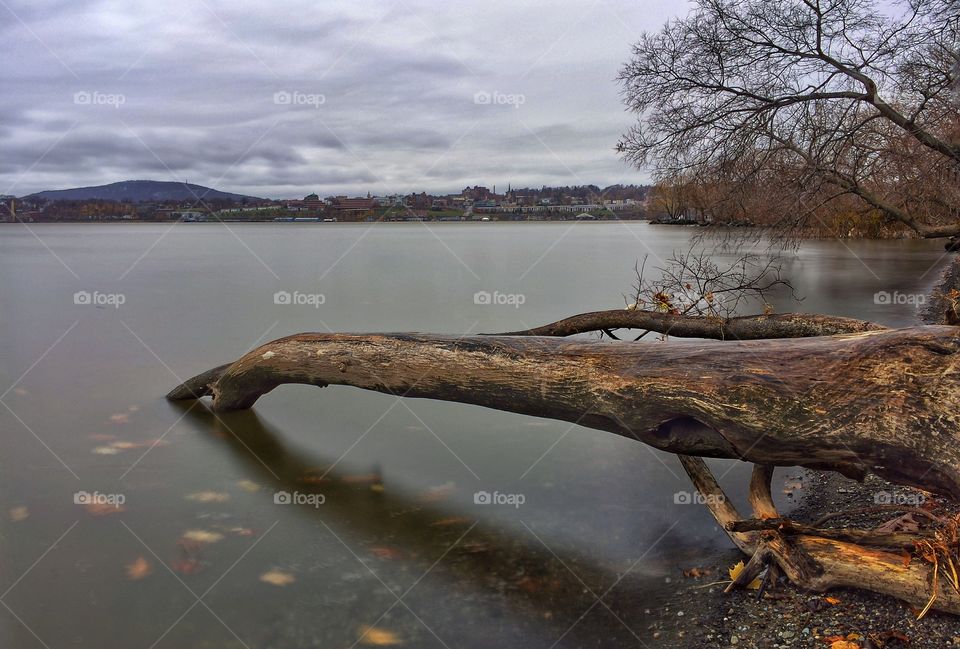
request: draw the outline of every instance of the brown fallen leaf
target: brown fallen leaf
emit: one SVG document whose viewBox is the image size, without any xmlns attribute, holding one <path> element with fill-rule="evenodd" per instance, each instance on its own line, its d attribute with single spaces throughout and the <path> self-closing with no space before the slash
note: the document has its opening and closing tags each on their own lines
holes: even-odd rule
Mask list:
<svg viewBox="0 0 960 649">
<path fill-rule="evenodd" d="M 861 649 L 861 646 L 856 642 L 841 639 L 835 641 L 830 644 L 830 649 Z"/>
<path fill-rule="evenodd" d="M 125 511 L 125 507 L 122 505 L 117 504 L 117 505 L 106 503 L 89 503 L 84 506 L 88 513 L 94 516 L 101 517 L 119 513 Z"/>
<path fill-rule="evenodd" d="M 469 554 L 482 554 L 490 551 L 489 545 L 483 542 L 472 542 L 468 543 L 463 543 L 460 545 L 462 552 Z"/>
<path fill-rule="evenodd" d="M 131 580 L 140 580 L 148 576 L 152 573 L 152 565 L 144 557 L 140 556 L 135 560 L 125 566 L 127 577 Z"/>
<path fill-rule="evenodd" d="M 377 557 L 383 559 L 399 559 L 404 555 L 397 549 L 385 546 L 375 546 L 370 548 L 371 552 Z"/>
<path fill-rule="evenodd" d="M 18 506 L 10 509 L 8 513 L 9 519 L 13 522 L 20 522 L 24 520 L 29 517 L 29 509 L 25 506 Z"/>
<path fill-rule="evenodd" d="M 164 446 L 169 445 L 169 442 L 160 438 L 150 439 L 133 442 L 135 441 L 120 440 L 111 442 L 110 446 L 120 449 L 125 450 L 158 446 Z"/>
<path fill-rule="evenodd" d="M 282 571 L 274 569 L 260 575 L 260 581 L 273 585 L 282 587 L 294 582 L 296 578 L 292 574 Z"/>
<path fill-rule="evenodd" d="M 401 644 L 400 638 L 396 633 L 385 629 L 369 626 L 362 626 L 360 629 L 360 637 L 358 641 L 363 644 L 378 646 L 388 646 Z"/>
<path fill-rule="evenodd" d="M 695 578 L 699 578 L 711 575 L 713 572 L 713 570 L 708 568 L 695 567 L 683 570 L 682 573 L 684 577 Z"/>
<path fill-rule="evenodd" d="M 259 484 L 250 480 L 245 479 L 237 482 L 236 484 L 243 490 L 249 493 L 253 493 L 258 491 L 262 488 Z"/>
<path fill-rule="evenodd" d="M 893 533 L 898 532 L 915 533 L 920 530 L 920 522 L 916 517 L 914 513 L 911 512 L 887 521 L 874 528 L 876 533 Z"/>
<path fill-rule="evenodd" d="M 117 413 L 110 416 L 109 420 L 113 423 L 118 424 L 124 424 L 129 422 L 129 415 L 126 413 Z"/>
<path fill-rule="evenodd" d="M 452 482 L 446 482 L 446 483 L 432 487 L 423 492 L 420 497 L 420 500 L 424 502 L 439 502 L 447 499 L 455 492 L 455 484 Z"/>
<path fill-rule="evenodd" d="M 430 523 L 430 527 L 443 527 L 468 523 L 470 519 L 463 517 L 447 517 Z"/>
<path fill-rule="evenodd" d="M 208 490 L 188 494 L 185 498 L 192 501 L 203 503 L 219 503 L 228 501 L 231 497 L 227 493 Z"/>
<path fill-rule="evenodd" d="M 91 451 L 95 454 L 104 455 L 114 455 L 127 450 L 159 446 L 165 446 L 169 444 L 166 440 L 158 439 L 152 439 L 135 442 L 126 440 L 117 440 L 111 441 L 108 445 L 96 447 Z M 112 436 L 97 436 L 100 437 L 108 438 Z"/>
<path fill-rule="evenodd" d="M 200 560 L 195 558 L 183 558 L 172 561 L 170 566 L 179 573 L 188 575 L 195 574 L 203 569 L 203 565 Z"/>
<path fill-rule="evenodd" d="M 202 530 L 189 530 L 184 532 L 181 538 L 184 540 L 199 543 L 214 543 L 222 540 L 223 535 L 219 533 Z"/>
<path fill-rule="evenodd" d="M 835 606 L 836 605 L 840 604 L 841 600 L 838 598 L 830 596 L 826 596 L 822 598 L 828 603 Z"/>
</svg>

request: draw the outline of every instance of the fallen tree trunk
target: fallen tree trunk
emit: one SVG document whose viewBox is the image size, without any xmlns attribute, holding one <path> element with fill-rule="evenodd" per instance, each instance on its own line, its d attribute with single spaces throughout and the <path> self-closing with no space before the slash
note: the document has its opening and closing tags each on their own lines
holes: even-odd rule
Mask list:
<svg viewBox="0 0 960 649">
<path fill-rule="evenodd" d="M 213 395 L 216 410 L 248 409 L 262 395 L 282 384 L 346 385 L 398 395 L 454 401 L 573 422 L 631 437 L 666 451 L 704 457 L 734 458 L 769 465 L 794 465 L 833 470 L 859 479 L 871 471 L 890 481 L 960 498 L 960 373 L 960 331 L 953 327 L 932 326 L 803 339 L 665 344 L 593 343 L 534 337 L 394 335 L 299 334 L 265 344 L 234 363 L 216 368 L 184 383 L 168 395 L 171 400 Z"/>
</svg>

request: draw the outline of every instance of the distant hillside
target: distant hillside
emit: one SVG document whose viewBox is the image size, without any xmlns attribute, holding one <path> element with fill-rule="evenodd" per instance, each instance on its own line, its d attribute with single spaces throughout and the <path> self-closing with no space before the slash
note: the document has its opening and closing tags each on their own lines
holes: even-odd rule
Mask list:
<svg viewBox="0 0 960 649">
<path fill-rule="evenodd" d="M 217 190 L 193 184 L 174 182 L 143 180 L 129 180 L 100 186 L 44 191 L 33 194 L 24 198 L 40 198 L 56 201 L 83 200 L 105 200 L 121 202 L 191 201 L 200 200 L 262 200 L 257 198 Z"/>
</svg>

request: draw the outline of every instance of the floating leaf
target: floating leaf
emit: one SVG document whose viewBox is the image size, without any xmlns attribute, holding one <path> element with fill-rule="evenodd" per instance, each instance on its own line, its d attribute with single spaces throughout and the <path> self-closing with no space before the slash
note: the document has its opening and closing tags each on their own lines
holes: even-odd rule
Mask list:
<svg viewBox="0 0 960 649">
<path fill-rule="evenodd" d="M 24 396 L 28 394 L 28 392 L 26 389 L 17 387 L 13 391 L 14 393 L 19 396 Z"/>
<path fill-rule="evenodd" d="M 176 571 L 180 573 L 189 575 L 199 572 L 203 567 L 202 563 L 197 559 L 193 558 L 186 558 L 182 559 L 177 559 L 171 563 L 171 567 Z"/>
<path fill-rule="evenodd" d="M 9 519 L 13 522 L 20 522 L 24 520 L 29 517 L 29 509 L 25 506 L 18 506 L 16 507 L 12 508 L 8 511 Z"/>
<path fill-rule="evenodd" d="M 471 554 L 481 554 L 489 552 L 490 548 L 486 543 L 480 542 L 473 542 L 469 543 L 462 543 L 460 547 L 464 553 Z"/>
<path fill-rule="evenodd" d="M 452 482 L 446 482 L 446 483 L 427 489 L 420 497 L 421 500 L 425 502 L 436 502 L 448 499 L 452 495 L 455 490 L 455 484 Z"/>
<path fill-rule="evenodd" d="M 693 578 L 699 578 L 711 575 L 713 570 L 708 568 L 694 567 L 692 568 L 683 570 L 682 573 L 684 577 Z"/>
<path fill-rule="evenodd" d="M 165 440 L 157 438 L 158 439 L 150 439 L 137 442 L 120 440 L 112 442 L 109 446 L 125 450 L 158 446 L 165 446 L 169 444 L 169 442 Z"/>
<path fill-rule="evenodd" d="M 86 511 L 93 516 L 101 517 L 119 513 L 125 511 L 125 507 L 119 504 L 99 503 L 87 503 L 85 506 Z"/>
<path fill-rule="evenodd" d="M 131 580 L 140 580 L 148 576 L 152 573 L 152 565 L 142 556 L 125 566 L 127 577 Z"/>
<path fill-rule="evenodd" d="M 182 535 L 182 539 L 199 543 L 214 543 L 222 540 L 223 535 L 219 533 L 202 530 L 188 530 Z"/>
<path fill-rule="evenodd" d="M 401 640 L 397 634 L 391 631 L 377 627 L 367 626 L 360 627 L 361 634 L 359 640 L 360 643 L 376 646 L 385 646 L 401 644 Z"/>
<path fill-rule="evenodd" d="M 203 503 L 219 503 L 228 501 L 230 497 L 227 493 L 208 490 L 189 494 L 185 499 Z"/>
<path fill-rule="evenodd" d="M 110 416 L 110 422 L 117 424 L 124 424 L 129 422 L 129 415 L 126 413 L 117 413 Z"/>
<path fill-rule="evenodd" d="M 729 573 L 730 579 L 736 581 L 745 568 L 744 562 L 742 560 L 729 569 Z M 746 585 L 746 588 L 752 590 L 758 590 L 761 585 L 759 578 L 756 578 Z"/>
<path fill-rule="evenodd" d="M 379 558 L 384 559 L 399 559 L 403 556 L 401 552 L 393 548 L 384 546 L 370 547 L 372 553 Z"/>
<path fill-rule="evenodd" d="M 127 450 L 157 446 L 164 446 L 170 443 L 161 439 L 152 439 L 139 441 L 117 440 L 113 436 L 107 435 L 96 435 L 101 440 L 114 439 L 107 445 L 94 448 L 92 452 L 95 454 L 106 455 L 114 455 Z"/>
<path fill-rule="evenodd" d="M 442 527 L 463 524 L 469 522 L 469 519 L 462 517 L 448 517 L 432 522 L 429 526 L 436 527 Z"/>
<path fill-rule="evenodd" d="M 250 480 L 245 479 L 237 482 L 237 485 L 243 490 L 247 492 L 252 493 L 259 491 L 262 488 L 259 484 Z"/>
<path fill-rule="evenodd" d="M 273 585 L 282 587 L 294 582 L 296 578 L 292 574 L 279 570 L 271 570 L 259 576 L 260 581 Z"/>
</svg>

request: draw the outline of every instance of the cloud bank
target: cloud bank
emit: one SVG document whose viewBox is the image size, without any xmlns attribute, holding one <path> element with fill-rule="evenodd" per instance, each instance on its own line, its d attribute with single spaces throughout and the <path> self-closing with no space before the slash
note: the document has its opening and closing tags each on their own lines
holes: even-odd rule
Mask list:
<svg viewBox="0 0 960 649">
<path fill-rule="evenodd" d="M 257 5 L 213 0 L 126 3 L 121 1 L 5 0 L 0 3 L 0 51 L 4 60 L 0 109 L 0 192 L 22 195 L 41 190 L 100 184 L 125 179 L 186 180 L 228 191 L 274 197 L 419 191 L 448 192 L 473 184 L 528 186 L 644 182 L 644 174 L 625 165 L 612 149 L 633 118 L 622 107 L 614 79 L 636 37 L 687 8 L 675 2 L 487 2 L 479 3 L 290 1 Z"/>
</svg>

